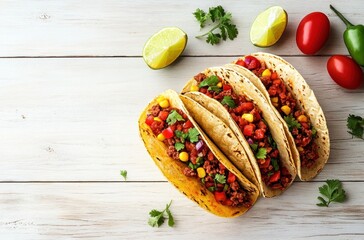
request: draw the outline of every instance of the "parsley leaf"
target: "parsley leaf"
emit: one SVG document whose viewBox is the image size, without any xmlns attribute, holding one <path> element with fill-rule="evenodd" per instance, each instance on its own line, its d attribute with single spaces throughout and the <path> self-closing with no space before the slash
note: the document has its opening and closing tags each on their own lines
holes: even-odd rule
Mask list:
<svg viewBox="0 0 364 240">
<path fill-rule="evenodd" d="M 206 90 L 211 91 L 213 91 L 217 93 L 220 93 L 222 90 L 223 89 L 217 86 L 211 86 Z"/>
<path fill-rule="evenodd" d="M 178 121 L 185 121 L 185 120 L 176 110 L 172 110 L 169 114 L 166 120 L 166 123 L 167 121 L 168 125 L 171 125 L 177 122 Z"/>
<path fill-rule="evenodd" d="M 225 12 L 224 8 L 220 5 L 216 7 L 210 7 L 208 13 L 200 9 L 196 9 L 196 10 L 193 14 L 198 22 L 200 23 L 200 27 L 203 28 L 207 22 L 214 25 L 208 32 L 199 36 L 196 36 L 196 38 L 204 38 L 206 35 L 206 42 L 212 45 L 219 43 L 221 39 L 225 41 L 228 37 L 231 41 L 236 38 L 238 34 L 238 30 L 236 25 L 232 24 L 232 14 L 229 12 Z"/>
<path fill-rule="evenodd" d="M 124 179 L 125 182 L 127 178 L 127 171 L 125 170 L 120 170 L 120 174 Z"/>
<path fill-rule="evenodd" d="M 170 203 L 166 205 L 166 207 L 163 211 L 159 211 L 154 209 L 149 212 L 150 217 L 148 221 L 148 224 L 153 227 L 157 227 L 161 226 L 164 222 L 166 217 L 165 217 L 164 213 L 166 212 L 168 217 L 168 225 L 171 227 L 175 226 L 174 225 L 174 219 L 171 212 L 170 213 L 170 209 L 169 209 L 172 202 L 171 200 Z"/>
<path fill-rule="evenodd" d="M 315 205 L 319 206 L 324 206 L 328 207 L 331 202 L 337 202 L 341 203 L 345 201 L 346 200 L 346 196 L 345 192 L 342 187 L 342 183 L 337 179 L 333 180 L 327 180 L 325 185 L 319 187 L 319 191 L 321 195 L 327 198 L 327 200 L 320 196 L 319 195 L 318 199 L 321 202 Z"/>
<path fill-rule="evenodd" d="M 179 138 L 180 138 L 181 142 L 184 143 L 188 136 L 188 133 L 185 133 L 181 131 L 177 130 L 175 132 L 175 136 Z"/>
<path fill-rule="evenodd" d="M 301 124 L 291 115 L 287 115 L 289 116 L 284 116 L 284 119 L 288 126 L 290 131 L 294 130 L 293 129 L 293 128 L 297 128 L 299 129 L 301 128 Z"/>
<path fill-rule="evenodd" d="M 222 99 L 221 104 L 225 105 L 223 104 L 225 104 L 229 106 L 230 108 L 234 108 L 236 107 L 236 103 L 235 102 L 232 98 L 231 96 L 224 96 L 223 101 Z"/>
<path fill-rule="evenodd" d="M 185 145 L 183 143 L 177 142 L 175 144 L 175 148 L 178 152 L 179 151 L 185 148 Z"/>
<path fill-rule="evenodd" d="M 225 184 L 226 182 L 226 176 L 221 174 L 216 174 L 214 180 L 221 184 Z"/>
<path fill-rule="evenodd" d="M 211 76 L 203 80 L 199 85 L 200 89 L 202 87 L 210 86 L 208 87 L 215 86 L 220 82 L 218 81 L 220 81 L 218 77 L 214 75 L 211 75 Z"/>
<path fill-rule="evenodd" d="M 364 121 L 362 117 L 349 114 L 349 115 L 347 119 L 347 126 L 350 131 L 348 131 L 353 137 L 357 137 L 363 139 L 364 127 Z"/>
<path fill-rule="evenodd" d="M 267 152 L 265 148 L 259 148 L 256 154 L 255 155 L 257 159 L 265 159 L 266 157 Z"/>
<path fill-rule="evenodd" d="M 188 131 L 188 137 L 190 142 L 193 143 L 197 142 L 200 140 L 198 139 L 199 133 L 196 128 L 190 128 Z"/>
</svg>

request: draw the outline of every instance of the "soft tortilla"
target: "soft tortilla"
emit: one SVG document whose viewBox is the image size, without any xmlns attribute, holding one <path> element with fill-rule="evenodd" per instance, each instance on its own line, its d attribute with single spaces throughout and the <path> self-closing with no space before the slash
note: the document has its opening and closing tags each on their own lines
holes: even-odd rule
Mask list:
<svg viewBox="0 0 364 240">
<path fill-rule="evenodd" d="M 264 62 L 267 68 L 272 69 L 277 72 L 280 77 L 299 104 L 302 110 L 304 110 L 309 117 L 312 125 L 317 131 L 317 137 L 315 141 L 318 146 L 318 151 L 319 157 L 311 168 L 301 168 L 301 164 L 298 150 L 297 149 L 292 136 L 286 123 L 272 104 L 268 92 L 258 77 L 249 70 L 235 64 L 229 64 L 228 66 L 238 71 L 251 80 L 254 84 L 263 94 L 274 109 L 277 116 L 283 124 L 288 139 L 290 143 L 291 149 L 300 179 L 304 181 L 310 180 L 316 176 L 321 171 L 328 160 L 330 152 L 330 142 L 329 133 L 324 114 L 322 109 L 312 90 L 299 72 L 290 64 L 282 58 L 272 54 L 265 53 L 261 53 L 250 54 L 259 60 Z"/>
<path fill-rule="evenodd" d="M 243 206 L 239 207 L 224 206 L 216 201 L 213 194 L 209 191 L 195 178 L 188 177 L 183 174 L 183 169 L 187 166 L 183 163 L 175 160 L 168 156 L 167 152 L 167 148 L 165 144 L 157 139 L 150 128 L 145 122 L 147 115 L 147 111 L 153 106 L 157 104 L 157 97 L 143 110 L 138 122 L 140 135 L 148 152 L 165 177 L 180 191 L 189 198 L 197 203 L 201 207 L 216 215 L 223 217 L 235 217 L 244 213 L 250 209 Z M 258 188 L 242 175 L 237 168 L 233 166 L 220 150 L 207 138 L 193 119 L 192 119 L 177 93 L 172 90 L 167 90 L 158 96 L 163 96 L 169 100 L 170 106 L 180 109 L 185 113 L 193 124 L 195 128 L 199 131 L 202 138 L 214 154 L 226 168 L 234 174 L 235 174 L 240 184 L 248 193 L 252 201 L 252 205 L 255 203 L 259 195 Z"/>
<path fill-rule="evenodd" d="M 252 100 L 261 110 L 271 132 L 273 138 L 277 144 L 278 149 L 280 153 L 280 159 L 284 168 L 285 166 L 292 176 L 291 185 L 296 176 L 296 171 L 292 157 L 288 141 L 281 123 L 274 113 L 271 107 L 259 90 L 245 77 L 232 69 L 220 67 L 213 67 L 205 70 L 203 73 L 207 76 L 215 75 L 228 82 L 233 88 L 234 92 L 244 94 L 247 98 Z M 262 180 L 260 170 L 254 154 L 251 149 L 243 134 L 236 123 L 221 103 L 199 92 L 189 92 L 191 86 L 197 84 L 196 80 L 193 77 L 185 86 L 182 91 L 182 93 L 196 101 L 209 111 L 221 119 L 235 133 L 248 155 L 258 180 L 260 189 L 264 197 L 271 197 L 276 196 L 282 193 L 282 190 L 269 188 Z M 223 134 L 220 132 L 216 132 L 214 138 L 218 138 Z M 219 140 L 214 142 L 219 146 Z"/>
</svg>

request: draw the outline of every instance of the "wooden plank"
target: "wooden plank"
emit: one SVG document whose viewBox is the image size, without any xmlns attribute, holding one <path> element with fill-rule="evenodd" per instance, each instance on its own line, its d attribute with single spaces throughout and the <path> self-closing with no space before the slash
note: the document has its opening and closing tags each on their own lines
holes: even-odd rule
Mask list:
<svg viewBox="0 0 364 240">
<path fill-rule="evenodd" d="M 196 8 L 207 9 L 212 6 L 219 5 L 206 1 L 199 1 L 198 4 L 192 1 L 141 1 L 95 0 L 84 3 L 67 0 L 59 1 L 55 0 L 45 1 L 34 0 L 25 2 L 17 0 L 18 1 L 2 1 L 0 11 L 0 44 L 0 56 L 136 56 L 140 56 L 144 44 L 151 35 L 166 26 L 177 26 L 183 29 L 189 36 L 189 42 L 184 55 L 236 55 L 263 50 L 253 46 L 249 39 L 250 26 L 257 15 L 271 5 L 280 5 L 288 11 L 289 21 L 285 34 L 277 45 L 265 50 L 282 55 L 297 55 L 301 54 L 295 43 L 295 33 L 299 22 L 307 14 L 314 11 L 321 11 L 328 15 L 332 26 L 330 38 L 326 47 L 319 53 L 324 55 L 337 54 L 348 54 L 341 37 L 346 26 L 334 14 L 329 8 L 329 3 L 311 0 L 302 2 L 272 1 L 230 1 L 221 3 L 226 10 L 232 12 L 234 22 L 238 27 L 239 33 L 238 38 L 231 42 L 222 44 L 218 46 L 211 46 L 194 37 L 200 34 L 199 25 L 192 15 Z M 359 1 L 353 2 L 349 5 L 338 1 L 331 1 L 337 8 L 354 23 L 363 23 L 364 5 Z"/>
<path fill-rule="evenodd" d="M 221 218 L 208 213 L 186 198 L 168 183 L 91 183 L 75 184 L 71 183 L 61 184 L 0 184 L 0 234 L 5 239 L 90 239 L 94 238 L 111 239 L 141 239 L 145 238 L 162 239 L 212 239 L 216 236 L 223 236 L 227 239 L 245 239 L 254 237 L 254 239 L 283 239 L 332 239 L 362 239 L 364 235 L 363 223 L 364 219 L 364 191 L 361 183 L 347 182 L 344 187 L 349 197 L 347 202 L 340 204 L 332 204 L 329 208 L 316 206 L 318 193 L 318 187 L 323 183 L 296 183 L 282 196 L 271 199 L 260 199 L 250 211 L 241 217 L 230 219 Z M 166 223 L 157 230 L 147 225 L 148 213 L 154 208 L 162 210 L 170 200 L 173 200 L 171 208 L 176 223 L 174 228 L 169 228 Z"/>
<path fill-rule="evenodd" d="M 0 133 L 0 150 L 3 159 L 0 163 L 1 174 L 0 181 L 120 181 L 119 169 L 128 169 L 129 181 L 165 181 L 146 152 L 138 135 L 137 120 L 141 111 L 152 98 L 168 88 L 179 91 L 188 79 L 208 66 L 222 65 L 234 59 L 225 57 L 193 58 L 183 58 L 176 64 L 165 70 L 155 71 L 148 69 L 141 58 L 28 59 L 0 59 Z M 330 161 L 316 180 L 320 181 L 330 178 L 359 181 L 364 180 L 362 150 L 362 140 L 354 139 L 346 132 L 346 119 L 349 113 L 362 115 L 364 106 L 363 89 L 352 92 L 341 89 L 330 79 L 325 69 L 326 57 L 305 58 L 289 57 L 287 59 L 300 70 L 314 90 L 326 114 L 330 131 L 332 149 Z"/>
</svg>

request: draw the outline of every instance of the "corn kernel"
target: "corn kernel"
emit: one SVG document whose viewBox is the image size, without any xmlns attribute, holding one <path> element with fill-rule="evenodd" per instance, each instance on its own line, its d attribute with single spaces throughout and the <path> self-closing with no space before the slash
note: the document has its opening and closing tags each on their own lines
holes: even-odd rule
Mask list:
<svg viewBox="0 0 364 240">
<path fill-rule="evenodd" d="M 222 88 L 222 82 L 219 82 L 216 86 L 220 88 Z"/>
<path fill-rule="evenodd" d="M 289 106 L 285 105 L 281 107 L 281 110 L 287 115 L 289 115 L 291 112 L 291 108 Z"/>
<path fill-rule="evenodd" d="M 192 85 L 190 89 L 190 91 L 198 91 L 199 89 L 200 88 L 196 85 Z"/>
<path fill-rule="evenodd" d="M 206 176 L 206 172 L 205 172 L 204 168 L 200 167 L 198 168 L 197 169 L 197 173 L 199 178 L 204 178 Z"/>
<path fill-rule="evenodd" d="M 269 69 L 265 69 L 262 74 L 262 77 L 270 77 L 271 75 L 271 71 Z"/>
<path fill-rule="evenodd" d="M 278 97 L 272 97 L 271 100 L 272 103 L 278 103 Z"/>
<path fill-rule="evenodd" d="M 297 117 L 297 120 L 300 122 L 307 122 L 308 120 L 306 116 L 305 115 L 301 115 Z"/>
<path fill-rule="evenodd" d="M 187 162 L 189 159 L 189 154 L 186 152 L 181 152 L 179 155 L 179 159 L 184 162 Z"/>
<path fill-rule="evenodd" d="M 159 103 L 164 100 L 165 100 L 165 97 L 163 96 L 159 96 L 157 99 L 158 104 Z"/>
<path fill-rule="evenodd" d="M 156 121 L 162 122 L 162 121 L 159 117 L 155 117 L 153 118 L 155 122 Z"/>
<path fill-rule="evenodd" d="M 160 102 L 159 103 L 160 107 L 164 108 L 168 108 L 170 106 L 169 103 L 168 99 L 165 99 Z"/>
<path fill-rule="evenodd" d="M 242 116 L 242 118 L 246 120 L 251 123 L 252 121 L 253 123 L 254 118 L 252 114 L 248 113 L 244 113 Z"/>
<path fill-rule="evenodd" d="M 166 139 L 162 133 L 160 133 L 159 135 L 158 133 L 157 139 L 160 141 L 164 141 Z"/>
</svg>

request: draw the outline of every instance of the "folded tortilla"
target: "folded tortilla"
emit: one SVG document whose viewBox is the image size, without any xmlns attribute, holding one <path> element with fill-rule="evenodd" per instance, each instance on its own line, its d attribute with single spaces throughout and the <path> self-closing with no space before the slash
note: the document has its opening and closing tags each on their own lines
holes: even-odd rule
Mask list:
<svg viewBox="0 0 364 240">
<path fill-rule="evenodd" d="M 215 200 L 214 194 L 207 189 L 196 177 L 189 177 L 183 174 L 183 170 L 187 165 L 182 162 L 169 157 L 167 153 L 167 147 L 163 142 L 159 141 L 150 128 L 145 122 L 148 111 L 151 107 L 157 104 L 157 97 L 143 110 L 138 122 L 140 135 L 148 152 L 157 166 L 167 179 L 170 182 L 181 192 L 201 207 L 214 214 L 223 217 L 236 217 L 250 209 L 242 205 L 237 207 L 223 205 Z M 226 157 L 202 131 L 200 128 L 190 115 L 177 93 L 172 90 L 168 90 L 159 95 L 169 100 L 170 106 L 182 110 L 187 116 L 199 133 L 205 143 L 220 162 L 231 172 L 237 177 L 237 180 L 242 188 L 247 192 L 253 206 L 259 196 L 259 191 L 256 186 L 249 181 Z"/>
<path fill-rule="evenodd" d="M 241 66 L 234 64 L 225 65 L 239 72 L 247 78 L 260 90 L 274 110 L 275 114 L 283 124 L 286 135 L 289 142 L 297 170 L 299 176 L 301 180 L 306 181 L 310 180 L 316 176 L 321 171 L 328 160 L 330 151 L 330 141 L 328 129 L 323 111 L 314 93 L 302 76 L 292 65 L 280 57 L 272 54 L 259 52 L 261 53 L 250 54 L 263 63 L 269 69 L 271 69 L 276 72 L 287 88 L 292 94 L 299 106 L 308 116 L 312 126 L 317 130 L 317 136 L 314 140 L 318 147 L 318 153 L 319 157 L 311 168 L 305 168 L 301 167 L 300 155 L 288 126 L 280 114 L 273 105 L 267 90 L 259 78 L 251 71 Z M 238 59 L 243 60 L 244 56 Z"/>
</svg>

